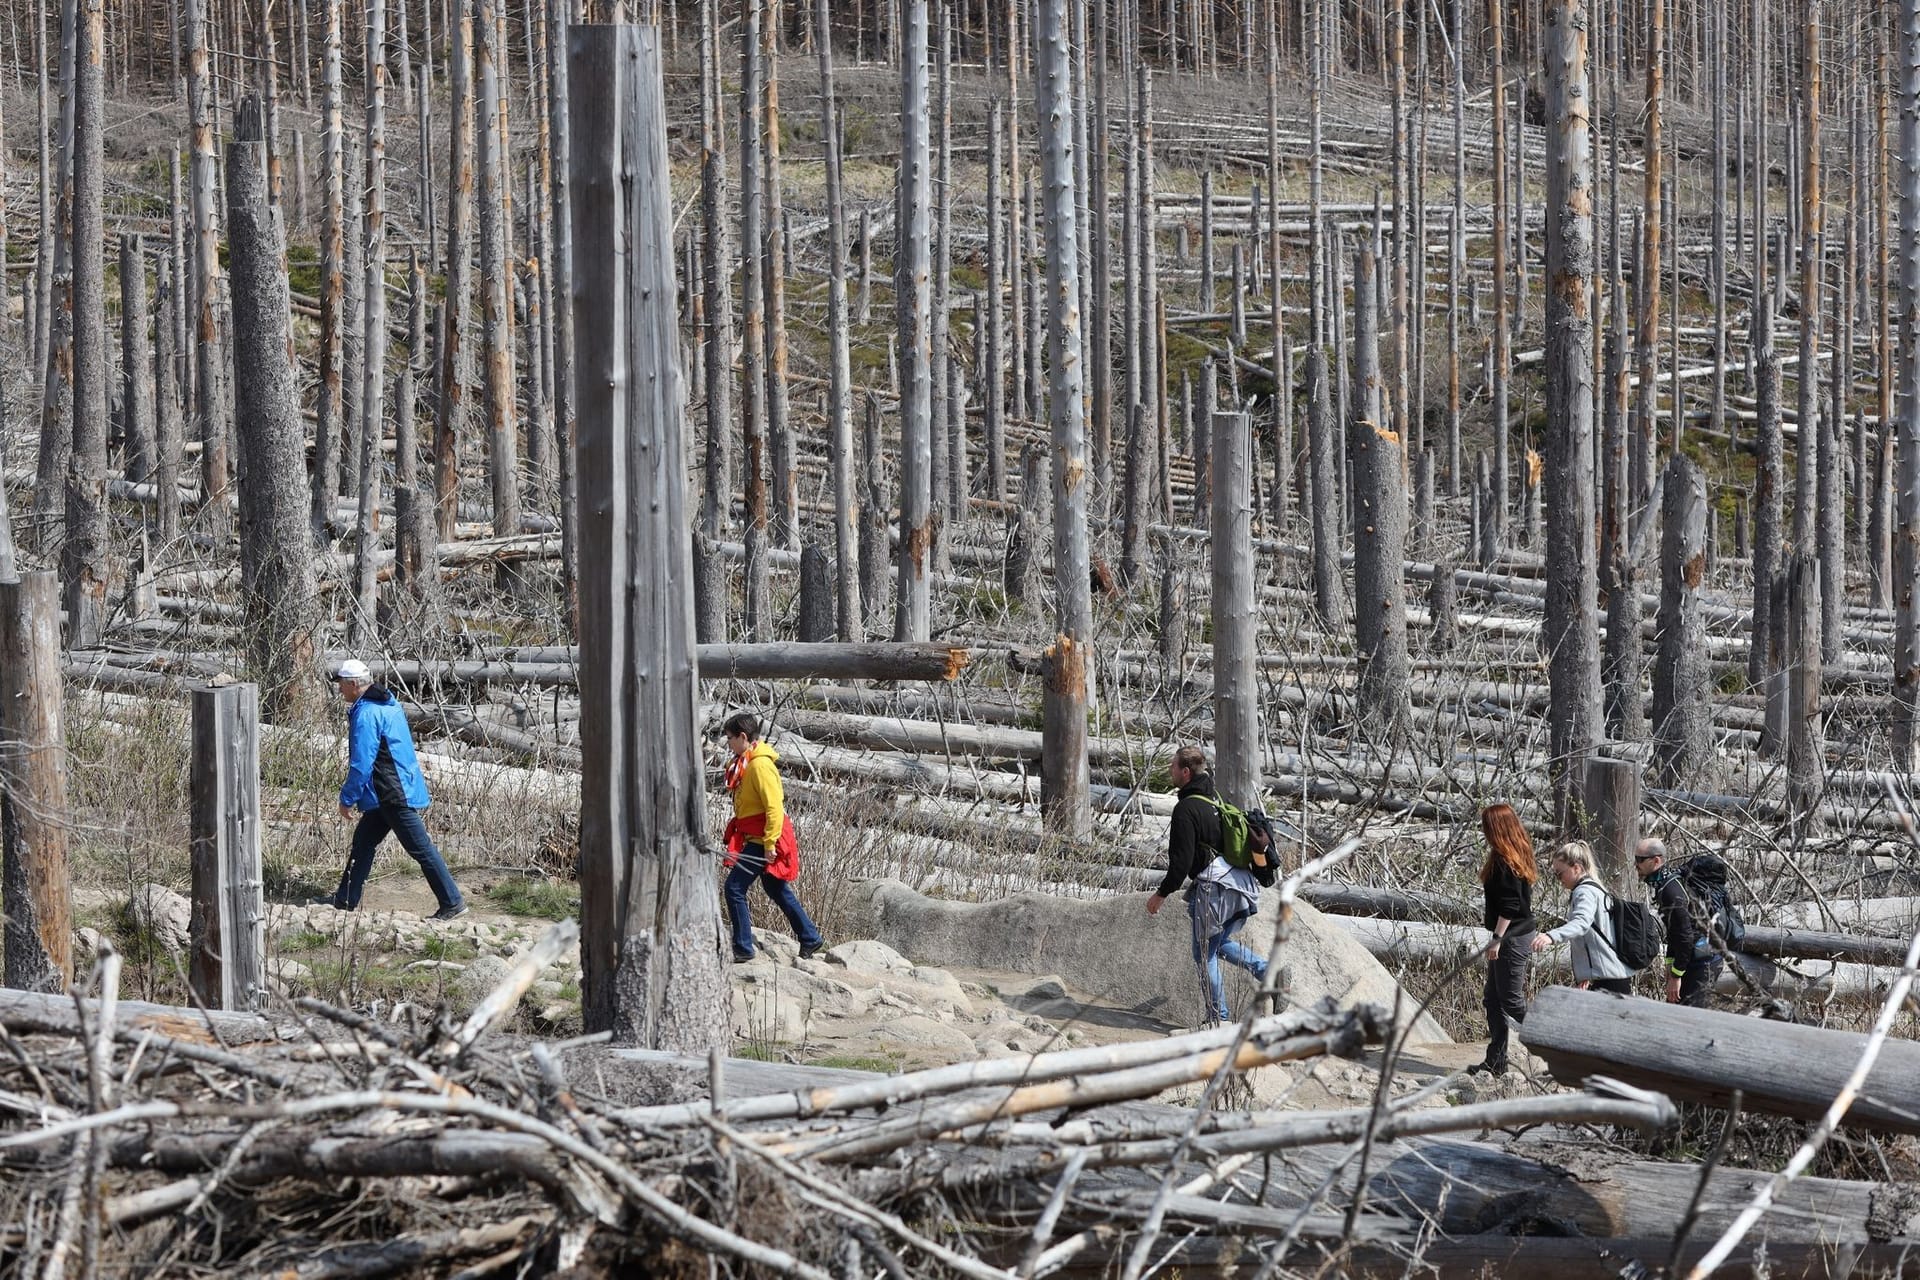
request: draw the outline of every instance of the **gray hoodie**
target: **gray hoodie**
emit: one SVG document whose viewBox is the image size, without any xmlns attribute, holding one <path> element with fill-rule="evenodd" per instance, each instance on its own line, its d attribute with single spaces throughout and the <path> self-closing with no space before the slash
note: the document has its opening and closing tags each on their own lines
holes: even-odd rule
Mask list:
<svg viewBox="0 0 1920 1280">
<path fill-rule="evenodd" d="M 1585 877 L 1572 888 L 1568 922 L 1544 934 L 1553 944 L 1572 942 L 1571 963 L 1576 982 L 1633 977 L 1632 972 L 1619 959 L 1614 945 L 1607 892 L 1595 879 Z"/>
</svg>

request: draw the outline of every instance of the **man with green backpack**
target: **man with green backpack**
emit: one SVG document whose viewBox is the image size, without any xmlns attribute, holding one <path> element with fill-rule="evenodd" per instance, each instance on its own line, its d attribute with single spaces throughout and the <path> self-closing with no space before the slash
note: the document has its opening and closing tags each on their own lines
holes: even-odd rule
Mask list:
<svg viewBox="0 0 1920 1280">
<path fill-rule="evenodd" d="M 1148 914 L 1156 916 L 1167 898 L 1190 882 L 1186 895 L 1192 930 L 1192 954 L 1200 973 L 1210 1021 L 1223 1022 L 1230 1020 L 1220 965 L 1222 959 L 1243 969 L 1260 982 L 1268 967 L 1261 957 L 1234 939 L 1258 908 L 1260 886 L 1273 880 L 1272 842 L 1263 824 L 1249 822 L 1247 814 L 1220 799 L 1201 748 L 1183 745 L 1173 755 L 1169 773 L 1180 794 L 1170 825 L 1168 873 L 1147 903 Z"/>
</svg>

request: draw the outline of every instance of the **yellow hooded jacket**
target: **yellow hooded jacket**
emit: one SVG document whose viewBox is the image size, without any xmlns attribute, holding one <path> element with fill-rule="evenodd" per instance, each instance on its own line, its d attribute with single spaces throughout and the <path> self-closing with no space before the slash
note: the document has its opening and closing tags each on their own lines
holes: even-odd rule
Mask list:
<svg viewBox="0 0 1920 1280">
<path fill-rule="evenodd" d="M 759 841 L 770 855 L 782 830 L 785 817 L 783 787 L 776 766 L 779 756 L 773 748 L 756 740 L 742 756 L 740 779 L 732 794 L 735 819 L 744 838 L 750 841 Z M 744 820 L 764 814 L 764 827 Z M 765 835 L 756 834 L 756 827 Z"/>
</svg>

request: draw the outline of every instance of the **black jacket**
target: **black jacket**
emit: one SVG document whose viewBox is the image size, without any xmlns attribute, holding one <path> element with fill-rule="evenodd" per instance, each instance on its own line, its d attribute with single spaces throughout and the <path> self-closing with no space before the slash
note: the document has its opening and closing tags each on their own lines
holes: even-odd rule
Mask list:
<svg viewBox="0 0 1920 1280">
<path fill-rule="evenodd" d="M 1654 908 L 1661 917 L 1665 932 L 1669 972 L 1672 976 L 1680 976 L 1697 959 L 1695 951 L 1697 927 L 1690 897 L 1678 873 L 1664 865 L 1645 880 L 1653 896 Z"/>
<path fill-rule="evenodd" d="M 1179 793 L 1180 798 L 1172 815 L 1168 851 L 1169 864 L 1167 873 L 1157 891 L 1160 896 L 1167 897 L 1178 891 L 1189 878 L 1195 876 L 1209 864 L 1216 855 L 1222 840 L 1219 810 L 1207 797 L 1218 796 L 1211 774 L 1198 774 Z"/>
<path fill-rule="evenodd" d="M 1502 862 L 1496 860 L 1485 883 L 1484 927 L 1490 931 L 1497 930 L 1499 918 L 1509 920 L 1508 933 L 1516 935 L 1534 930 L 1536 924 L 1531 908 L 1532 882 L 1523 880 Z"/>
</svg>

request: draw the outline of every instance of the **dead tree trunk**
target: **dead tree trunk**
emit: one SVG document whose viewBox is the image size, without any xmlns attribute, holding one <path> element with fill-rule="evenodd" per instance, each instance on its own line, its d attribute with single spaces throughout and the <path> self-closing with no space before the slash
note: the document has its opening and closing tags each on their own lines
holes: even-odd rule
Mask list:
<svg viewBox="0 0 1920 1280">
<path fill-rule="evenodd" d="M 315 589 L 301 483 L 305 428 L 299 411 L 284 253 L 278 221 L 268 203 L 262 170 L 263 128 L 258 99 L 249 96 L 235 110 L 234 139 L 227 148 L 227 207 L 235 329 L 237 440 L 240 468 L 239 498 L 241 583 L 249 664 L 262 687 L 269 715 L 303 703 L 312 685 Z"/>
<path fill-rule="evenodd" d="M 1646 122 L 1643 148 L 1644 166 L 1643 209 L 1639 259 L 1634 277 L 1639 303 L 1635 332 L 1635 374 L 1639 381 L 1632 445 L 1632 509 L 1638 514 L 1649 502 L 1656 468 L 1657 442 L 1657 340 L 1659 327 L 1662 214 L 1662 123 L 1664 84 L 1665 4 L 1648 5 L 1648 36 L 1646 48 Z"/>
<path fill-rule="evenodd" d="M 419 378 L 426 368 L 426 288 L 424 267 L 416 252 L 410 251 L 408 265 L 409 297 L 407 354 L 399 369 L 394 401 L 395 441 L 395 560 L 397 580 L 416 598 L 425 595 L 437 581 L 437 542 L 430 490 L 420 487 L 416 409 Z"/>
<path fill-rule="evenodd" d="M 479 109 L 480 243 L 484 358 L 484 396 L 490 451 L 489 463 L 495 536 L 512 536 L 519 532 L 520 504 L 515 417 L 515 385 L 509 293 L 511 277 L 507 207 L 510 176 L 507 150 L 505 89 L 495 0 L 474 0 L 474 23 L 477 29 L 475 65 Z M 518 568 L 503 562 L 500 572 L 501 586 L 517 592 Z M 669 276 L 668 299 L 677 296 Z"/>
<path fill-rule="evenodd" d="M 567 77 L 566 37 L 572 10 L 571 0 L 550 0 L 547 113 L 551 135 L 550 218 L 553 231 L 550 280 L 555 304 L 551 317 L 553 336 L 553 419 L 558 459 L 559 515 L 562 548 L 561 573 L 563 612 L 570 630 L 577 630 L 578 525 L 575 438 L 576 421 L 575 352 L 576 346 L 571 303 L 574 275 L 570 164 L 570 90 Z M 726 328 L 730 348 L 731 323 Z"/>
<path fill-rule="evenodd" d="M 348 614 L 349 645 L 356 648 L 372 633 L 377 601 L 375 558 L 382 473 L 381 445 L 385 414 L 385 371 L 387 342 L 385 193 L 386 179 L 385 106 L 385 0 L 368 0 L 365 16 L 366 151 L 362 320 L 364 324 L 356 529 L 354 607 Z M 496 534 L 518 534 L 518 518 L 509 530 L 496 527 Z"/>
<path fill-rule="evenodd" d="M 1661 561 L 1662 577 L 1653 683 L 1653 756 L 1658 787 L 1698 789 L 1712 762 L 1711 666 L 1700 599 L 1705 562 L 1707 500 L 1705 474 L 1681 453 L 1671 459 L 1664 482 Z"/>
<path fill-rule="evenodd" d="M 1353 465 L 1354 608 L 1355 646 L 1360 662 L 1357 700 L 1360 720 L 1376 737 L 1388 734 L 1406 706 L 1406 685 L 1409 673 L 1402 564 L 1406 532 L 1405 462 L 1400 440 L 1384 421 L 1378 316 L 1379 268 L 1371 247 L 1362 247 L 1355 264 L 1353 416 L 1348 426 L 1349 453 Z"/>
<path fill-rule="evenodd" d="M 851 373 L 848 331 L 847 254 L 838 112 L 834 81 L 829 0 L 816 0 L 816 31 L 821 82 L 822 139 L 825 152 L 829 247 L 828 292 L 829 379 L 828 419 L 834 500 L 835 593 L 838 640 L 854 644 L 865 638 L 859 596 L 854 457 L 851 412 Z"/>
<path fill-rule="evenodd" d="M 1048 339 L 1048 415 L 1052 421 L 1052 466 L 1046 466 L 1054 501 L 1054 638 L 1047 652 L 1041 749 L 1041 803 L 1049 830 L 1079 842 L 1093 834 L 1087 765 L 1087 669 L 1092 647 L 1091 553 L 1087 539 L 1087 406 L 1081 394 L 1081 318 L 1079 314 L 1079 192 L 1073 169 L 1073 122 L 1081 104 L 1074 101 L 1067 0 L 1042 0 L 1035 21 L 1035 116 L 1041 137 L 1041 176 L 1046 204 L 1046 335 Z"/>
<path fill-rule="evenodd" d="M 758 643 L 772 640 L 772 600 L 768 551 L 766 401 L 763 260 L 760 248 L 763 232 L 762 152 L 758 143 L 761 107 L 760 25 L 768 20 L 762 0 L 744 0 L 741 45 L 740 123 L 741 286 L 742 312 L 741 371 L 742 412 L 741 417 L 746 555 L 744 617 L 748 640 Z"/>
<path fill-rule="evenodd" d="M 320 240 L 320 320 L 319 373 L 310 514 L 311 532 L 316 544 L 325 545 L 334 519 L 340 467 L 340 426 L 343 414 L 345 187 L 341 55 L 341 0 L 326 0 L 322 112 L 325 209 Z M 455 278 L 449 267 L 448 294 L 455 297 Z M 443 534 L 452 536 L 450 514 Z M 456 102 L 462 79 L 455 77 Z M 458 139 L 459 116 L 456 111 L 454 128 Z"/>
<path fill-rule="evenodd" d="M 721 955 L 719 902 L 704 831 L 706 819 L 697 729 L 698 682 L 690 596 L 691 562 L 685 468 L 655 462 L 683 457 L 684 407 L 677 318 L 667 131 L 659 34 L 655 28 L 574 26 L 569 31 L 573 197 L 580 261 L 597 264 L 575 284 L 576 332 L 580 338 L 582 562 L 580 641 L 583 705 L 582 840 L 584 1007 L 589 1028 L 612 1030 L 618 1041 L 699 1055 L 725 1046 L 729 1015 Z"/>
<path fill-rule="evenodd" d="M 1627 319 L 1622 283 L 1621 233 L 1617 223 L 1610 234 L 1610 322 L 1606 348 L 1604 437 L 1602 455 L 1601 547 L 1597 578 L 1605 593 L 1607 635 L 1603 663 L 1605 714 L 1609 735 L 1620 741 L 1637 740 L 1642 734 L 1640 612 L 1636 565 L 1630 553 L 1630 522 L 1633 504 L 1628 418 Z M 1618 217 L 1618 176 L 1616 163 L 1610 204 Z M 1617 108 L 1617 70 L 1613 97 Z M 1614 152 L 1618 158 L 1617 129 Z"/>
<path fill-rule="evenodd" d="M 1001 191 L 1001 104 L 997 99 L 990 105 L 986 147 L 986 265 L 987 315 L 984 413 L 985 495 L 1000 501 L 1006 498 L 1004 424 L 1006 378 L 1004 276 L 1006 254 Z"/>
<path fill-rule="evenodd" d="M 472 203 L 474 173 L 473 12 L 464 0 L 451 0 L 454 11 L 449 52 L 450 90 L 445 336 L 441 344 L 434 453 L 437 527 L 442 540 L 454 537 L 460 472 L 460 448 L 468 429 L 466 398 L 467 359 L 466 348 L 471 313 Z M 330 10 L 339 0 L 328 0 Z"/>
<path fill-rule="evenodd" d="M 152 367 L 155 386 L 155 467 L 152 478 L 162 499 L 156 509 L 156 531 L 159 546 L 168 547 L 180 536 L 179 475 L 183 451 L 183 420 L 177 378 L 175 330 L 170 313 L 175 309 L 180 285 L 169 256 L 161 254 L 156 271 L 156 310 Z"/>
<path fill-rule="evenodd" d="M 1251 421 L 1245 413 L 1217 414 L 1211 423 L 1217 468 L 1211 523 L 1215 771 L 1223 795 L 1239 804 L 1251 805 L 1258 795 L 1262 772 L 1257 662 L 1257 597 L 1254 578 Z"/>
<path fill-rule="evenodd" d="M 52 573 L 32 573 L 21 580 L 0 582 L 0 903 L 4 903 L 4 985 L 15 989 L 64 992 L 72 978 L 72 916 L 68 842 L 69 821 L 58 618 L 58 582 Z"/>
<path fill-rule="evenodd" d="M 123 475 L 135 483 L 151 480 L 154 468 L 154 398 L 149 336 L 150 314 L 143 237 L 134 233 L 120 236 L 122 422 L 125 441 Z"/>
<path fill-rule="evenodd" d="M 96 648 L 105 623 L 108 564 L 106 483 L 108 410 L 103 206 L 104 180 L 105 37 L 103 0 L 78 0 L 72 176 L 72 304 L 73 404 L 72 443 L 65 480 L 65 537 L 62 550 L 63 600 L 67 613 L 67 640 L 70 648 Z"/>
<path fill-rule="evenodd" d="M 899 168 L 901 226 L 897 241 L 902 247 L 896 267 L 897 312 L 901 351 L 906 361 L 901 400 L 901 484 L 895 641 L 926 641 L 929 636 L 931 616 L 931 443 L 930 439 L 931 383 L 930 320 L 928 309 L 931 197 L 930 145 L 928 103 L 928 0 L 905 0 L 900 124 L 902 152 Z"/>
<path fill-rule="evenodd" d="M 776 2 L 760 28 L 760 78 L 762 109 L 759 124 L 765 215 L 763 244 L 744 248 L 763 255 L 761 282 L 765 292 L 766 326 L 767 431 L 773 493 L 772 538 L 776 546 L 788 549 L 798 547 L 798 484 L 795 468 L 796 446 L 789 421 L 788 342 L 785 307 L 787 256 L 780 147 L 780 118 L 776 32 L 784 12 Z"/>
<path fill-rule="evenodd" d="M 888 492 L 886 460 L 882 446 L 878 395 L 869 389 L 865 398 L 863 421 L 863 472 L 860 507 L 860 558 L 862 614 L 867 631 L 878 632 L 887 630 L 885 609 L 890 597 L 888 518 L 891 508 Z"/>
<path fill-rule="evenodd" d="M 1549 657 L 1551 755 L 1558 770 L 1555 782 L 1556 816 L 1564 828 L 1583 775 L 1585 761 L 1601 731 L 1595 553 L 1591 280 L 1594 268 L 1591 142 L 1586 23 L 1577 0 L 1551 0 L 1546 9 L 1544 39 L 1547 69 L 1547 383 L 1546 476 L 1551 514 L 1547 536 L 1547 571 L 1543 639 Z"/>
<path fill-rule="evenodd" d="M 218 197 L 206 20 L 206 0 L 186 0 L 189 55 L 188 92 L 192 142 L 191 187 L 195 246 L 193 287 L 197 313 L 195 332 L 196 364 L 199 374 L 195 405 L 200 427 L 204 519 L 219 540 L 229 528 L 227 510 L 227 446 L 230 433 L 223 373 L 227 366 L 218 305 L 220 275 L 219 231 L 214 214 Z"/>
<path fill-rule="evenodd" d="M 1488 36 L 1491 64 L 1490 123 L 1492 186 L 1492 272 L 1493 304 L 1492 361 L 1493 503 L 1489 514 L 1496 541 L 1505 544 L 1510 496 L 1510 440 L 1508 387 L 1511 364 L 1511 331 L 1508 313 L 1508 162 L 1505 114 L 1506 82 L 1504 59 L 1504 22 L 1501 0 L 1488 0 Z M 1572 104 L 1581 109 L 1580 129 L 1586 129 L 1587 102 Z M 1590 218 L 1590 204 L 1581 214 Z"/>
<path fill-rule="evenodd" d="M 1786 750 L 1788 807 L 1795 829 L 1802 838 L 1812 834 L 1824 785 L 1824 751 L 1819 708 L 1822 673 L 1819 567 L 1817 558 L 1804 552 L 1795 556 L 1786 571 L 1789 576 L 1790 649 L 1788 654 Z"/>
<path fill-rule="evenodd" d="M 1326 282 L 1325 227 L 1322 212 L 1323 167 L 1322 128 L 1322 95 L 1326 58 L 1322 0 L 1315 0 L 1310 89 L 1309 220 L 1309 328 L 1306 361 L 1309 449 L 1309 496 L 1316 606 L 1324 629 L 1336 632 L 1346 620 L 1346 603 L 1340 569 L 1339 521 L 1340 517 L 1339 482 L 1326 353 Z M 1280 284 L 1277 275 L 1272 285 L 1277 294 Z"/>
<path fill-rule="evenodd" d="M 252 684 L 196 688 L 192 694 L 192 738 L 189 817 L 192 889 L 189 929 L 189 981 L 198 1002 L 211 1009 L 252 1011 L 267 1002 L 264 896 L 262 878 L 258 693 Z M 292 486 L 296 534 L 303 539 L 306 534 L 297 475 Z M 236 185 L 231 159 L 234 148 L 257 145 L 238 140 L 229 144 L 229 195 Z"/>
<path fill-rule="evenodd" d="M 1896 621 L 1894 660 L 1894 766 L 1903 774 L 1920 770 L 1920 236 L 1904 235 L 1898 243 L 1898 288 L 1899 338 L 1893 360 L 1898 382 L 1897 522 L 1892 544 L 1892 596 Z M 1896 20 L 1898 40 L 1896 70 L 1899 97 L 1900 227 L 1920 228 L 1920 0 L 1899 0 Z"/>
</svg>

